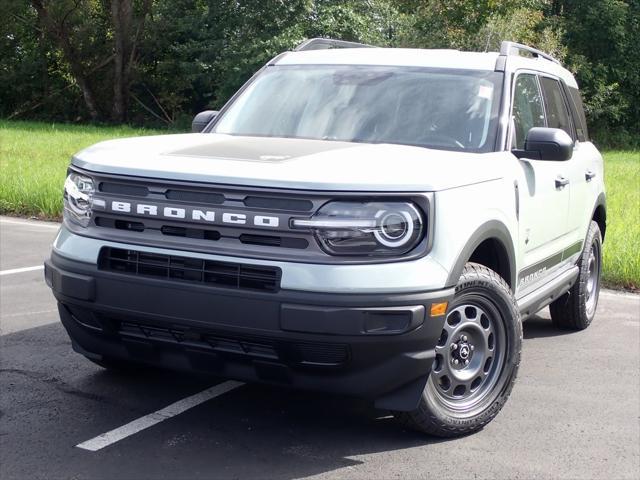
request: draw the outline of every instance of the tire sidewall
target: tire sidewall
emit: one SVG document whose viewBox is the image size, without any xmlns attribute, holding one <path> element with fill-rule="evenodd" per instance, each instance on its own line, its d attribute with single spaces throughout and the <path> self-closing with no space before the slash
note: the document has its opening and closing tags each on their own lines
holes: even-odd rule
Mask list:
<svg viewBox="0 0 640 480">
<path fill-rule="evenodd" d="M 465 269 L 456 289 L 456 294 L 449 307 L 450 310 L 465 302 L 467 298 L 480 296 L 486 301 L 490 302 L 501 315 L 505 331 L 506 349 L 504 360 L 499 378 L 494 388 L 481 403 L 473 408 L 477 411 L 470 415 L 462 414 L 447 407 L 439 398 L 431 376 L 423 393 L 423 401 L 432 415 L 447 428 L 472 431 L 481 427 L 495 417 L 502 407 L 512 389 L 519 366 L 522 340 L 522 328 L 520 315 L 510 290 L 503 280 L 494 272 L 478 265 L 474 265 Z M 485 272 L 492 274 L 488 276 Z"/>
<path fill-rule="evenodd" d="M 585 326 L 589 325 L 595 316 L 597 309 L 601 284 L 602 264 L 602 239 L 599 227 L 597 223 L 592 221 L 589 228 L 585 242 L 585 244 L 579 263 L 580 268 L 579 289 L 579 310 Z M 594 293 L 596 296 L 595 303 L 592 313 L 588 312 L 586 303 L 587 301 L 587 287 L 589 272 L 589 254 L 594 245 L 596 246 L 596 257 L 598 272 L 598 279 L 596 291 Z"/>
</svg>

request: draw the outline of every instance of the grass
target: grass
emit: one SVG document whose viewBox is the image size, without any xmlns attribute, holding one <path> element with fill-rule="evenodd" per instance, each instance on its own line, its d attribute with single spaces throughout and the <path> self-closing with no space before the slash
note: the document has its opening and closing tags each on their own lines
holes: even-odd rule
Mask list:
<svg viewBox="0 0 640 480">
<path fill-rule="evenodd" d="M 82 126 L 36 122 L 0 121 L 0 213 L 50 219 L 59 219 L 62 209 L 61 193 L 71 155 L 83 148 L 103 140 L 121 137 L 156 134 L 167 132 L 133 128 L 125 126 Z"/>
<path fill-rule="evenodd" d="M 613 151 L 605 152 L 605 181 L 607 193 L 607 228 L 604 246 L 603 275 L 604 282 L 609 285 L 636 290 L 640 289 L 640 150 L 634 151 Z"/>
<path fill-rule="evenodd" d="M 61 192 L 69 160 L 72 154 L 85 147 L 102 140 L 120 137 L 166 133 L 162 131 L 119 127 L 78 126 L 32 122 L 0 121 L 0 213 L 51 219 L 58 219 L 62 209 Z M 605 162 L 608 216 L 608 223 L 604 253 L 604 280 L 607 285 L 635 290 L 640 289 L 640 151 L 609 151 L 604 154 Z"/>
</svg>

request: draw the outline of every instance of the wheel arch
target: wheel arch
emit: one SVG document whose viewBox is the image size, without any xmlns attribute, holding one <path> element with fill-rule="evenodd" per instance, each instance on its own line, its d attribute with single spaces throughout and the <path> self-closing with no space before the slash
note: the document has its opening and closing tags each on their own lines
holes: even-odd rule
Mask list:
<svg viewBox="0 0 640 480">
<path fill-rule="evenodd" d="M 491 220 L 477 228 L 458 256 L 447 278 L 447 285 L 452 286 L 456 285 L 463 271 L 465 265 L 470 261 L 474 261 L 494 270 L 503 278 L 513 291 L 516 284 L 515 252 L 511 235 L 507 227 L 501 222 L 497 220 Z"/>
<path fill-rule="evenodd" d="M 606 196 L 603 191 L 598 197 L 592 213 L 591 220 L 595 221 L 598 225 L 600 229 L 601 234 L 603 243 L 604 243 L 606 228 Z"/>
</svg>

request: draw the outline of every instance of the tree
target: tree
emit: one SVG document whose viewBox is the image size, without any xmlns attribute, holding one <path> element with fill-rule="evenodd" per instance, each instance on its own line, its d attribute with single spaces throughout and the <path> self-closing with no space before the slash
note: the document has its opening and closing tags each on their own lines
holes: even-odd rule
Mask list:
<svg viewBox="0 0 640 480">
<path fill-rule="evenodd" d="M 94 120 L 110 119 L 115 122 L 122 122 L 127 120 L 132 73 L 138 58 L 137 46 L 144 29 L 145 21 L 151 10 L 152 0 L 112 0 L 108 3 L 88 0 L 31 0 L 31 5 L 37 14 L 38 24 L 51 43 L 57 47 L 67 65 L 74 80 L 80 89 L 89 115 Z M 97 71 L 108 66 L 111 72 L 112 96 L 108 97 L 104 92 L 109 90 L 103 76 L 92 75 Z"/>
<path fill-rule="evenodd" d="M 152 0 L 141 0 L 139 7 L 139 11 L 134 15 L 134 0 L 111 0 L 111 14 L 113 27 L 114 49 L 114 70 L 113 93 L 112 120 L 116 122 L 124 122 L 127 118 L 132 70 L 137 60 L 137 46 L 143 31 L 145 21 L 151 10 Z"/>
<path fill-rule="evenodd" d="M 85 120 L 159 124 L 186 125 L 193 113 L 203 108 L 218 107 L 269 59 L 310 37 L 323 36 L 387 46 L 497 50 L 502 39 L 521 41 L 556 55 L 574 71 L 583 92 L 591 129 L 597 136 L 627 130 L 629 138 L 640 131 L 640 49 L 640 0 L 432 0 L 4 0 L 0 29 L 0 116 L 80 121 Z"/>
<path fill-rule="evenodd" d="M 637 46 L 640 42 L 639 24 L 640 20 L 640 8 L 638 0 L 623 1 L 619 0 L 591 0 L 587 2 L 576 0 L 553 0 L 547 13 L 549 18 L 555 18 L 562 23 L 566 33 L 563 39 L 568 51 L 567 60 L 570 69 L 574 71 L 582 90 L 592 130 L 599 131 L 624 129 L 631 132 L 640 132 L 640 110 L 638 106 L 640 59 Z"/>
<path fill-rule="evenodd" d="M 94 88 L 89 78 L 90 66 L 91 59 L 82 48 L 82 40 L 86 40 L 89 36 L 86 28 L 82 28 L 82 24 L 79 20 L 82 15 L 80 2 L 68 2 L 64 1 L 51 4 L 45 0 L 32 0 L 31 3 L 36 12 L 39 24 L 45 34 L 61 51 L 77 84 L 81 90 L 89 114 L 93 120 L 100 119 L 100 113 Z"/>
</svg>

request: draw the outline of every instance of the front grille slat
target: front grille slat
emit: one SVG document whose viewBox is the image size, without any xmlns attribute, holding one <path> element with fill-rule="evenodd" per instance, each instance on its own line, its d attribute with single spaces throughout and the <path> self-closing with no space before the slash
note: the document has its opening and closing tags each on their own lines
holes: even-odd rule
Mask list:
<svg viewBox="0 0 640 480">
<path fill-rule="evenodd" d="M 165 236 L 172 237 L 180 237 L 199 240 L 219 241 L 223 236 L 220 231 L 192 226 L 162 225 L 158 227 L 154 227 L 149 221 L 140 221 L 118 220 L 103 215 L 95 216 L 94 221 L 98 227 L 135 232 L 139 234 L 146 234 L 157 231 Z M 236 237 L 232 235 L 227 235 L 226 238 L 238 241 L 242 244 L 264 247 L 270 247 L 301 250 L 306 250 L 309 246 L 309 242 L 307 239 L 288 235 L 264 235 L 241 233 Z"/>
<path fill-rule="evenodd" d="M 171 189 L 165 193 L 165 198 L 169 200 L 175 200 L 189 202 L 194 202 L 198 204 L 209 204 L 220 205 L 224 203 L 225 199 L 225 195 L 217 193 L 210 193 L 198 191 L 179 190 Z"/>
<path fill-rule="evenodd" d="M 142 197 L 147 197 L 149 194 L 149 190 L 147 187 L 135 185 L 129 185 L 120 183 L 106 182 L 100 182 L 99 187 L 100 192 L 122 195 Z"/>
<path fill-rule="evenodd" d="M 112 271 L 117 273 L 162 278 L 176 281 L 197 283 L 228 288 L 258 290 L 273 292 L 279 290 L 280 278 L 280 270 L 275 267 L 260 267 L 186 257 L 167 255 L 116 248 L 106 247 L 101 250 L 99 264 L 101 270 Z"/>
</svg>

